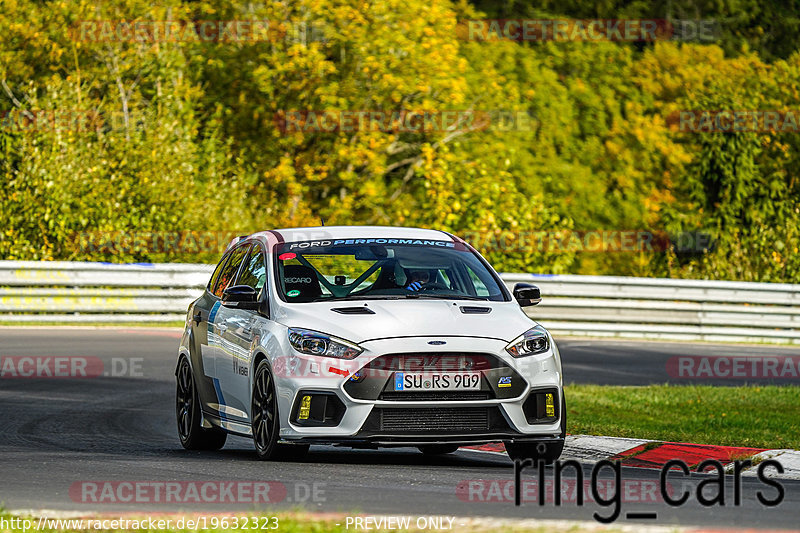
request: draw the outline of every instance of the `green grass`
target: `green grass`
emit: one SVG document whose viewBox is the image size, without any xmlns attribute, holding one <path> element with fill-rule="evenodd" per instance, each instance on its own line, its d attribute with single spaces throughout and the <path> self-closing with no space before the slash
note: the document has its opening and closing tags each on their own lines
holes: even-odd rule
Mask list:
<svg viewBox="0 0 800 533">
<path fill-rule="evenodd" d="M 572 434 L 586 434 L 649 439 L 666 441 L 762 448 L 781 448 L 800 449 L 800 386 L 751 386 L 731 387 L 658 385 L 642 387 L 583 385 L 565 386 L 568 415 L 568 432 Z"/>
</svg>

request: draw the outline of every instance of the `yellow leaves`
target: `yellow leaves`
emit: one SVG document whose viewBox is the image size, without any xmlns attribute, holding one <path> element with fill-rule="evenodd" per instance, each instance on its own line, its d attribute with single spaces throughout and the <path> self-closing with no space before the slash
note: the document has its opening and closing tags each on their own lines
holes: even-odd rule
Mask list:
<svg viewBox="0 0 800 533">
<path fill-rule="evenodd" d="M 377 188 L 373 182 L 369 181 L 363 186 L 362 193 L 368 197 L 371 197 L 376 195 L 378 191 Z"/>
<path fill-rule="evenodd" d="M 609 154 L 614 156 L 619 155 L 622 150 L 622 146 L 621 146 L 616 142 L 610 139 L 605 141 L 605 147 Z"/>
<path fill-rule="evenodd" d="M 618 227 L 659 226 L 669 206 L 681 207 L 676 196 L 696 155 L 695 138 L 682 134 L 664 117 L 685 107 L 691 96 L 712 90 L 735 93 L 746 80 L 763 77 L 775 101 L 797 109 L 799 58 L 784 66 L 765 67 L 752 57 L 728 59 L 715 47 L 659 43 L 640 54 L 630 53 L 627 45 L 528 47 L 513 43 L 478 43 L 461 40 L 452 7 L 462 14 L 466 8 L 438 0 L 387 0 L 383 2 L 300 0 L 290 16 L 322 21 L 326 41 L 308 43 L 272 42 L 255 46 L 111 46 L 133 100 L 164 110 L 154 128 L 126 143 L 119 131 L 103 133 L 90 149 L 84 136 L 71 132 L 26 141 L 21 153 L 57 184 L 48 190 L 43 179 L 37 187 L 48 195 L 63 187 L 67 172 L 106 194 L 132 174 L 139 182 L 126 185 L 133 196 L 150 190 L 142 212 L 163 211 L 160 196 L 182 206 L 201 183 L 212 197 L 222 191 L 243 195 L 241 200 L 207 201 L 208 209 L 228 208 L 230 221 L 251 218 L 261 225 L 316 223 L 315 211 L 342 223 L 379 222 L 518 233 L 553 227 L 597 227 L 598 220 Z M 41 105 L 72 106 L 80 90 L 81 106 L 92 107 L 92 94 L 102 94 L 107 108 L 120 109 L 117 86 L 97 47 L 61 40 L 63 35 L 40 22 L 46 9 L 31 1 L 3 0 L 0 21 L 7 43 L 24 42 L 24 50 L 0 43 L 0 70 L 18 78 L 12 88 L 22 97 L 41 95 Z M 277 110 L 391 111 L 398 110 L 499 110 L 529 113 L 539 129 L 471 132 L 442 143 L 447 133 L 350 130 L 280 132 L 273 122 Z M 527 249 L 492 257 L 500 267 L 523 270 L 545 265 L 554 271 L 565 271 L 576 257 L 565 253 L 557 257 Z M 774 166 L 788 172 L 797 155 L 792 141 L 776 134 L 765 136 L 764 145 Z M 114 2 L 115 17 L 166 18 L 166 8 L 147 8 L 143 0 Z M 280 21 L 287 17 L 284 5 L 272 1 L 252 6 L 254 17 Z M 97 16 L 94 0 L 81 0 L 72 15 Z M 605 259 L 581 264 L 600 273 L 611 273 L 616 266 Z M 46 4 L 63 20 L 73 8 L 66 1 Z M 208 0 L 196 6 L 205 18 L 222 10 Z M 207 140 L 215 126 L 230 145 Z M 110 213 L 102 215 L 113 220 L 113 205 L 92 199 Z M 31 198 L 14 191 L 9 197 L 35 205 Z M 24 6 L 10 17 L 7 5 Z M 414 163 L 389 167 L 408 158 Z M 277 31 L 291 27 L 286 20 Z"/>
</svg>

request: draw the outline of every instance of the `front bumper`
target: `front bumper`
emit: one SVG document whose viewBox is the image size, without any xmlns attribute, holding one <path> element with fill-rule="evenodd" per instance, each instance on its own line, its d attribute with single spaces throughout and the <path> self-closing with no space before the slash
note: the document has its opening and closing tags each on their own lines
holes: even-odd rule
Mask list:
<svg viewBox="0 0 800 533">
<path fill-rule="evenodd" d="M 551 341 L 551 351 L 538 355 L 514 360 L 504 349 L 507 343 L 494 339 L 454 337 L 412 338 L 378 340 L 363 343 L 364 352 L 354 362 L 298 355 L 293 363 L 296 375 L 283 377 L 278 382 L 281 401 L 281 439 L 288 442 L 339 444 L 351 446 L 402 446 L 441 443 L 472 444 L 501 441 L 561 440 L 561 367 L 557 348 Z M 482 375 L 481 390 L 457 393 L 393 392 L 392 383 L 395 372 L 409 369 L 410 364 L 418 365 L 412 370 L 429 372 L 461 370 L 480 371 Z M 331 407 L 315 408 L 317 424 L 298 420 L 297 416 L 304 397 L 311 395 L 315 402 L 318 395 L 335 395 L 335 400 L 326 402 Z M 541 404 L 545 394 L 549 394 L 553 410 L 550 417 Z M 430 346 L 428 341 L 446 341 L 444 346 Z M 471 368 L 454 368 L 468 360 Z"/>
</svg>

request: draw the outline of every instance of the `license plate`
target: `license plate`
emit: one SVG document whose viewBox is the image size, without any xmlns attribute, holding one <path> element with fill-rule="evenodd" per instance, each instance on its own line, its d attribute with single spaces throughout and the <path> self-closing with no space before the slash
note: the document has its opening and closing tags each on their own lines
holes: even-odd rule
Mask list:
<svg viewBox="0 0 800 533">
<path fill-rule="evenodd" d="M 432 373 L 395 372 L 394 391 L 418 391 L 422 390 L 429 391 L 476 390 L 480 390 L 481 386 L 481 372 Z"/>
</svg>

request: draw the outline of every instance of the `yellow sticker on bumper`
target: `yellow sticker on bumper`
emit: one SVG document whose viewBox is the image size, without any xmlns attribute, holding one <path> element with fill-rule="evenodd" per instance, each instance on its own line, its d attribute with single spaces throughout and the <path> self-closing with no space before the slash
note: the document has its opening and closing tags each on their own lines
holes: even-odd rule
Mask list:
<svg viewBox="0 0 800 533">
<path fill-rule="evenodd" d="M 555 415 L 554 400 L 554 396 L 550 393 L 545 394 L 546 417 L 554 417 Z"/>
<path fill-rule="evenodd" d="M 303 397 L 299 411 L 298 420 L 306 420 L 310 417 L 311 396 L 307 396 L 309 395 Z"/>
</svg>

